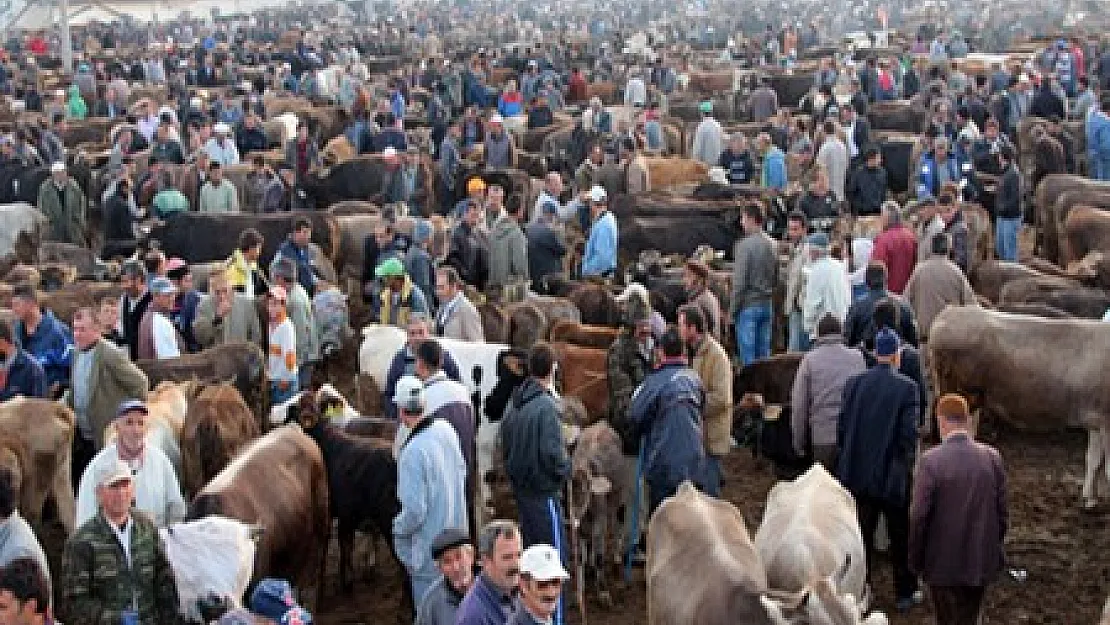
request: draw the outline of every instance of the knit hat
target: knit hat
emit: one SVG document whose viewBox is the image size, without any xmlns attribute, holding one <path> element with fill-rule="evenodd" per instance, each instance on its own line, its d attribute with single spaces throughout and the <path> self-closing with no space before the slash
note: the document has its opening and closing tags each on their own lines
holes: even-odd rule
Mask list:
<svg viewBox="0 0 1110 625">
<path fill-rule="evenodd" d="M 309 625 L 313 622 L 311 615 L 300 607 L 293 598 L 292 589 L 288 581 L 271 578 L 267 578 L 260 581 L 251 596 L 250 603 L 252 612 L 283 625 Z"/>
<path fill-rule="evenodd" d="M 405 275 L 405 270 L 403 265 L 399 259 L 395 258 L 389 258 L 380 264 L 375 270 L 375 276 L 380 278 L 393 277 L 401 277 Z"/>
<path fill-rule="evenodd" d="M 900 346 L 900 340 L 896 332 L 888 327 L 883 327 L 876 335 L 874 340 L 875 346 L 875 352 L 877 356 L 884 357 L 893 356 L 898 350 Z"/>
<path fill-rule="evenodd" d="M 483 179 L 479 177 L 475 177 L 470 179 L 467 183 L 466 187 L 468 193 L 473 193 L 477 191 L 483 191 L 486 189 L 486 185 Z"/>
<path fill-rule="evenodd" d="M 711 113 L 713 110 L 713 105 L 711 101 L 706 100 L 701 102 L 698 107 L 701 113 Z"/>
</svg>

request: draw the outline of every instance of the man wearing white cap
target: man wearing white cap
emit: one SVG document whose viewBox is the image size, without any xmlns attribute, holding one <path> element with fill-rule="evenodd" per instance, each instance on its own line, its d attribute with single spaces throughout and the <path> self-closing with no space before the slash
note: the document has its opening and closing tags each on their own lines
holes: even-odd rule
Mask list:
<svg viewBox="0 0 1110 625">
<path fill-rule="evenodd" d="M 616 272 L 618 243 L 618 231 L 616 221 L 607 208 L 607 193 L 603 187 L 594 185 L 583 200 L 589 204 L 591 222 L 583 256 L 581 271 L 582 277 L 591 276 L 612 277 Z"/>
<path fill-rule="evenodd" d="M 106 466 L 112 466 L 121 461 L 131 468 L 134 478 L 135 506 L 150 516 L 158 527 L 165 527 L 184 518 L 186 507 L 174 468 L 164 451 L 156 445 L 147 445 L 147 436 L 150 424 L 148 408 L 144 402 L 134 399 L 121 402 L 111 426 L 117 437 L 95 456 L 83 474 L 78 487 L 75 527 L 80 527 L 96 515 L 97 508 L 95 476 Z"/>
<path fill-rule="evenodd" d="M 168 315 L 173 309 L 177 292 L 177 288 L 169 278 L 157 277 L 151 281 L 150 290 L 152 296 L 151 303 L 140 322 L 138 333 L 138 359 L 166 359 L 179 357 L 184 350 L 182 338 Z"/>
<path fill-rule="evenodd" d="M 559 552 L 550 545 L 536 543 L 522 552 L 520 560 L 520 602 L 517 610 L 508 620 L 507 625 L 548 625 L 559 622 L 557 611 L 560 605 L 562 585 L 570 577 L 561 562 Z"/>
<path fill-rule="evenodd" d="M 467 469 L 457 434 L 449 422 L 426 415 L 425 384 L 416 376 L 404 376 L 398 381 L 392 398 L 404 426 L 410 430 L 398 453 L 398 496 L 402 509 L 393 522 L 393 538 L 398 558 L 404 565 L 410 577 L 415 600 L 418 604 L 440 575 L 431 552 L 432 543 L 445 529 L 455 528 L 468 532 L 468 524 L 465 481 Z"/>
<path fill-rule="evenodd" d="M 85 242 L 86 208 L 86 198 L 76 182 L 69 178 L 64 162 L 56 162 L 51 165 L 51 180 L 40 185 L 38 197 L 37 208 L 48 218 L 51 228 L 48 240 L 74 244 L 83 246 Z"/>
<path fill-rule="evenodd" d="M 213 128 L 214 136 L 210 138 L 204 147 L 204 151 L 208 154 L 212 162 L 217 162 L 224 166 L 237 165 L 240 160 L 238 150 L 233 140 L 229 138 L 230 128 L 225 122 L 220 122 L 215 124 Z"/>
<path fill-rule="evenodd" d="M 485 138 L 484 147 L 484 159 L 486 168 L 509 168 L 514 167 L 516 162 L 515 145 L 511 136 L 503 126 L 503 119 L 500 114 L 494 113 L 489 120 L 489 128 Z"/>
</svg>

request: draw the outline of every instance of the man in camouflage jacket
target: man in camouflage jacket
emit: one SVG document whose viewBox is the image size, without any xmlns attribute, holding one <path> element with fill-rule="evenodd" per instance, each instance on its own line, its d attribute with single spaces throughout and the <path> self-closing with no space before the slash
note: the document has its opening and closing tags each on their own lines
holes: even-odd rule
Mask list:
<svg viewBox="0 0 1110 625">
<path fill-rule="evenodd" d="M 628 411 L 633 393 L 651 370 L 650 354 L 652 353 L 650 324 L 647 311 L 633 310 L 625 313 L 625 322 L 620 333 L 607 352 L 607 371 L 609 386 L 609 402 L 610 424 L 622 438 L 623 453 L 627 456 L 637 456 L 639 449 L 639 437 L 628 416 Z"/>
<path fill-rule="evenodd" d="M 134 492 L 130 466 L 121 461 L 97 467 L 96 492 L 100 512 L 80 527 L 65 545 L 61 605 L 64 622 L 73 625 L 120 625 L 125 612 L 137 613 L 136 625 L 174 625 L 181 622 L 178 613 L 178 596 L 173 573 L 155 524 L 148 516 L 131 508 Z M 122 548 L 126 537 L 130 549 Z"/>
</svg>

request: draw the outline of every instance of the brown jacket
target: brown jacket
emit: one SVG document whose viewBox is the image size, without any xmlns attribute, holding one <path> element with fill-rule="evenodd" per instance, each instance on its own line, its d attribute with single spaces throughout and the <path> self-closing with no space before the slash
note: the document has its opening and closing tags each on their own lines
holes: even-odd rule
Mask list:
<svg viewBox="0 0 1110 625">
<path fill-rule="evenodd" d="M 723 456 L 728 453 L 730 446 L 733 401 L 732 400 L 732 372 L 730 360 L 721 345 L 710 336 L 706 336 L 695 350 L 690 365 L 697 373 L 705 390 L 706 398 L 703 420 L 706 452 L 713 456 Z"/>
<path fill-rule="evenodd" d="M 961 270 L 950 260 L 935 255 L 916 266 L 907 283 L 903 295 L 912 309 L 918 321 L 921 341 L 926 342 L 935 317 L 948 305 L 969 306 L 978 306 L 978 301 L 967 279 Z"/>
<path fill-rule="evenodd" d="M 966 433 L 951 434 L 940 446 L 929 450 L 917 464 L 910 515 L 909 568 L 931 586 L 985 586 L 994 580 L 1004 565 L 1004 541 L 1008 523 L 1006 475 L 1000 454 L 992 447 L 975 441 Z"/>
<path fill-rule="evenodd" d="M 103 435 L 107 426 L 114 418 L 120 403 L 128 399 L 145 399 L 149 388 L 147 376 L 131 362 L 125 349 L 116 347 L 104 339 L 100 339 L 92 348 L 94 361 L 89 375 L 90 395 L 87 414 L 97 450 L 103 447 Z M 74 409 L 72 391 L 66 394 L 66 405 Z"/>
</svg>

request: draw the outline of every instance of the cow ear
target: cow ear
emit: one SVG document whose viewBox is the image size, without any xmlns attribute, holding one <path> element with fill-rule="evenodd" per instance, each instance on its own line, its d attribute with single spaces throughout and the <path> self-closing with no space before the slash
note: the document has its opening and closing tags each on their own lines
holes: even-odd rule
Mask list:
<svg viewBox="0 0 1110 625">
<path fill-rule="evenodd" d="M 590 492 L 595 495 L 603 495 L 608 494 L 611 490 L 611 483 L 609 479 L 603 476 L 592 476 L 589 483 Z"/>
</svg>

